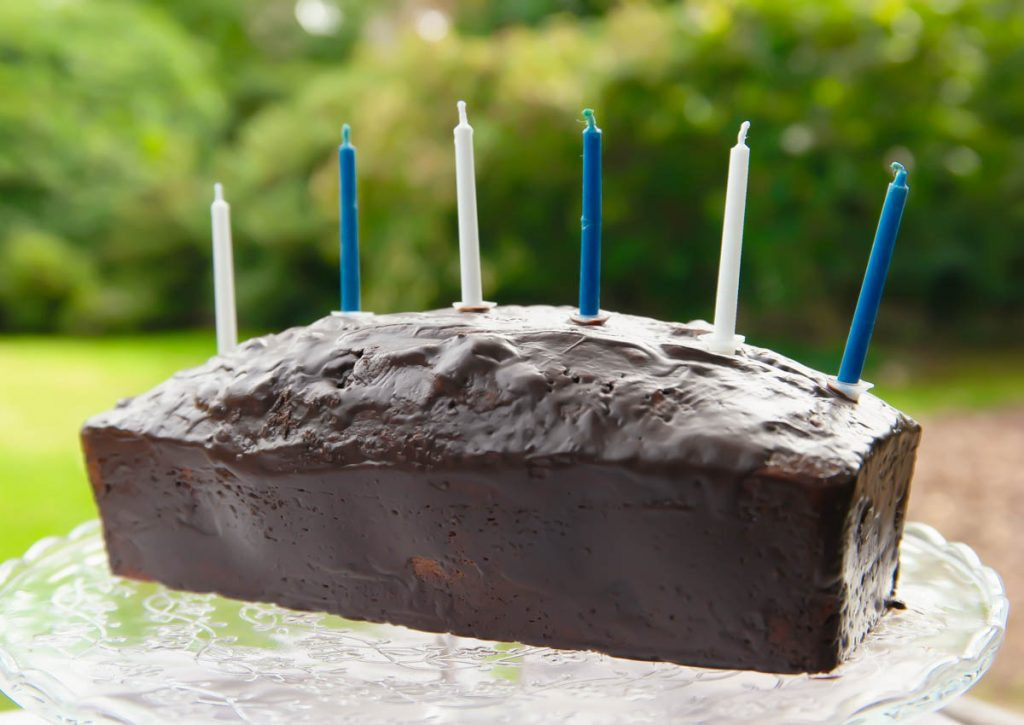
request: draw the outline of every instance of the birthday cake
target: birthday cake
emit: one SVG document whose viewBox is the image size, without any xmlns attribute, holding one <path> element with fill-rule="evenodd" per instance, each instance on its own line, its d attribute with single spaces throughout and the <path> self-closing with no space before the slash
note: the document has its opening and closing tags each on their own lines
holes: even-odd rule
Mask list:
<svg viewBox="0 0 1024 725">
<path fill-rule="evenodd" d="M 569 308 L 507 306 L 482 314 L 442 311 L 349 318 L 334 316 L 245 344 L 87 421 L 81 435 L 113 572 L 191 590 L 461 635 L 703 666 L 783 672 L 829 671 L 845 659 L 890 606 L 919 425 L 871 394 L 854 403 L 830 390 L 826 376 L 766 349 L 743 345 L 735 356 L 709 352 L 698 338 L 710 329 L 705 323 L 675 324 L 616 313 L 601 327 L 571 323 Z"/>
</svg>

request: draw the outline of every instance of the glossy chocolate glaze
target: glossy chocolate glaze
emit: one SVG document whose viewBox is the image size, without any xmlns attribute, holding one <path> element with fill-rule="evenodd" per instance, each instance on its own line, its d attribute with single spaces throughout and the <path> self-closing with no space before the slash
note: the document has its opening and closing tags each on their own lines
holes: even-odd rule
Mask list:
<svg viewBox="0 0 1024 725">
<path fill-rule="evenodd" d="M 710 328 L 615 314 L 604 326 L 584 327 L 569 322 L 570 308 L 500 307 L 484 315 L 442 311 L 357 318 L 326 317 L 309 326 L 253 340 L 86 422 L 82 438 L 115 572 L 186 588 L 440 631 L 704 665 L 785 671 L 830 670 L 876 621 L 892 591 L 903 515 L 919 430 L 917 424 L 870 394 L 853 404 L 827 389 L 825 376 L 767 350 L 745 345 L 735 357 L 708 353 L 695 338 Z"/>
</svg>

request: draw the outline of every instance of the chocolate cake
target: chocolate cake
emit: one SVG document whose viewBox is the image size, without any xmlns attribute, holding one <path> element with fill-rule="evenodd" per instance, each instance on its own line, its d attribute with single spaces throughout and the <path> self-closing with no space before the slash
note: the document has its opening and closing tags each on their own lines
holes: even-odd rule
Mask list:
<svg viewBox="0 0 1024 725">
<path fill-rule="evenodd" d="M 919 426 L 871 394 L 854 404 L 828 389 L 826 376 L 763 348 L 744 345 L 735 357 L 710 353 L 697 338 L 710 329 L 705 323 L 675 324 L 616 313 L 601 327 L 570 323 L 570 308 L 539 307 L 499 307 L 485 314 L 439 311 L 358 318 L 326 317 L 309 326 L 252 340 L 86 422 L 82 439 L 114 573 L 181 588 L 454 634 L 704 666 L 784 672 L 827 671 L 842 661 L 884 613 L 896 578 L 898 551 Z"/>
</svg>

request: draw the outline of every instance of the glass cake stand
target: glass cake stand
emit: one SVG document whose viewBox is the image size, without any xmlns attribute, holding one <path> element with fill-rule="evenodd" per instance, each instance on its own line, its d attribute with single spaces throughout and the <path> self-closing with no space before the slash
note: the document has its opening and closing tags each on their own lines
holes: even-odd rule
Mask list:
<svg viewBox="0 0 1024 725">
<path fill-rule="evenodd" d="M 902 548 L 899 597 L 908 607 L 888 614 L 847 663 L 828 675 L 777 675 L 629 661 L 588 652 L 565 651 L 433 634 L 197 594 L 183 593 L 110 575 L 98 523 L 89 521 L 64 538 L 40 540 L 23 558 L 0 565 L 0 688 L 23 707 L 51 721 L 130 722 L 433 722 L 507 723 L 540 722 L 630 723 L 693 720 L 736 722 L 856 722 L 905 717 L 938 708 L 970 687 L 989 667 L 1003 637 L 1008 607 L 1000 578 L 963 544 L 948 543 L 933 529 L 921 524 L 908 524 Z"/>
</svg>

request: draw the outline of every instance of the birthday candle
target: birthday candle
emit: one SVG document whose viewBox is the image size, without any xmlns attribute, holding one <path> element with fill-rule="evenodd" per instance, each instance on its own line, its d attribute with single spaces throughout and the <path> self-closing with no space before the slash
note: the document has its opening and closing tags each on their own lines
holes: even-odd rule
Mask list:
<svg viewBox="0 0 1024 725">
<path fill-rule="evenodd" d="M 214 187 L 215 197 L 211 205 L 213 261 L 217 347 L 220 354 L 228 352 L 237 347 L 237 327 L 234 284 L 232 247 L 229 204 L 224 200 L 222 184 L 216 183 Z"/>
<path fill-rule="evenodd" d="M 906 183 L 907 171 L 901 164 L 894 162 L 891 166 L 894 172 L 894 180 L 889 184 L 880 217 L 838 375 L 833 386 L 855 401 L 869 385 L 860 379 L 871 338 L 909 189 Z"/>
<path fill-rule="evenodd" d="M 350 126 L 344 123 L 342 130 L 342 143 L 339 147 L 339 164 L 340 186 L 339 200 L 340 268 L 340 300 L 342 312 L 358 312 L 361 306 L 358 231 L 358 218 L 356 188 L 356 151 L 350 142 Z"/>
<path fill-rule="evenodd" d="M 460 100 L 457 104 L 459 121 L 454 130 L 457 203 L 460 257 L 461 289 L 461 301 L 454 304 L 457 309 L 469 311 L 488 309 L 493 303 L 483 301 L 480 264 L 479 237 L 475 177 L 475 167 L 473 147 L 473 129 L 468 122 L 465 102 Z"/>
<path fill-rule="evenodd" d="M 725 215 L 723 225 L 720 261 L 713 332 L 702 337 L 710 350 L 725 354 L 734 354 L 744 338 L 735 334 L 738 300 L 740 265 L 750 152 L 745 142 L 750 121 L 744 121 L 740 128 L 736 145 L 731 150 L 726 192 Z"/>
<path fill-rule="evenodd" d="M 602 202 L 602 131 L 596 125 L 593 109 L 587 108 L 582 112 L 588 123 L 583 131 L 583 179 L 581 233 L 581 255 L 578 317 L 583 321 L 600 319 L 600 293 Z"/>
</svg>

